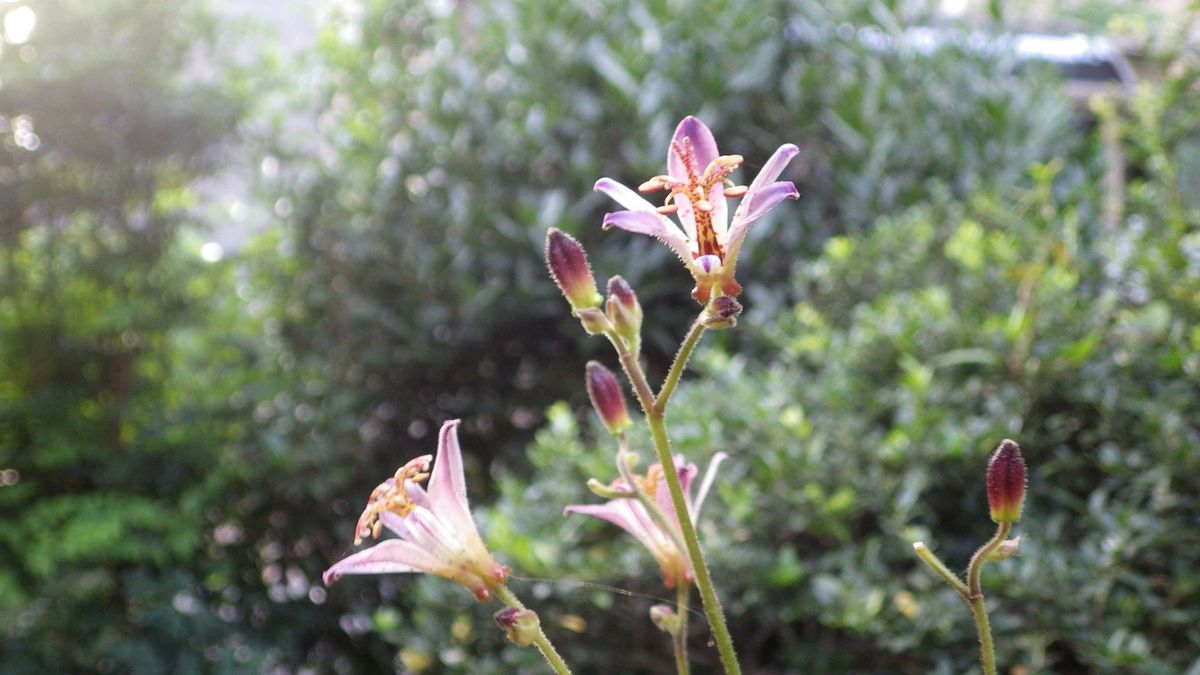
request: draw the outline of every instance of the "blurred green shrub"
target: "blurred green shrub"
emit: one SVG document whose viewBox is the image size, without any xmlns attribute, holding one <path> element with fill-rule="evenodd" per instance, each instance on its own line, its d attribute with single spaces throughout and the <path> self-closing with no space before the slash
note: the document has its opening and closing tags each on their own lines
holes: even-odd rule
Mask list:
<svg viewBox="0 0 1200 675">
<path fill-rule="evenodd" d="M 258 583 L 257 561 L 238 560 L 231 552 L 251 547 L 246 527 L 226 526 L 223 538 L 213 533 L 230 518 L 258 463 L 237 451 L 237 443 L 264 435 L 248 427 L 245 409 L 258 394 L 280 389 L 257 371 L 260 348 L 254 322 L 235 293 L 233 267 L 203 263 L 193 233 L 199 224 L 195 181 L 214 172 L 246 107 L 233 71 L 209 80 L 193 59 L 203 47 L 206 66 L 220 65 L 222 41 L 204 15 L 170 2 L 31 2 L 38 24 L 27 44 L 2 44 L 0 114 L 0 477 L 0 671 L 7 673 L 86 672 L 156 673 L 241 672 L 276 648 L 271 635 L 248 632 L 252 603 L 265 597 L 239 591 L 238 579 Z"/>
<path fill-rule="evenodd" d="M 282 337 L 297 372 L 320 384 L 301 396 L 317 410 L 314 424 L 334 440 L 388 453 L 422 451 L 441 418 L 466 416 L 465 432 L 513 452 L 537 422 L 540 409 L 575 388 L 574 355 L 596 347 L 573 337 L 554 288 L 546 285 L 541 249 L 546 228 L 557 226 L 583 239 L 602 277 L 619 271 L 634 283 L 648 310 L 684 318 L 692 309 L 676 292 L 687 278 L 653 241 L 600 231 L 605 202 L 589 189 L 602 174 L 633 183 L 661 171 L 669 133 L 682 114 L 698 113 L 713 127 L 725 148 L 760 163 L 781 140 L 797 141 L 806 150 L 788 177 L 799 182 L 804 198 L 786 225 L 777 219 L 757 226 L 752 296 L 767 304 L 768 291 L 829 234 L 866 228 L 875 216 L 921 201 L 933 179 L 961 198 L 988 182 L 1017 183 L 1030 162 L 1048 160 L 1072 145 L 1066 107 L 1049 79 L 1033 72 L 1014 79 L 1008 60 L 951 47 L 927 56 L 899 40 L 905 25 L 923 17 L 886 2 L 720 4 L 682 19 L 671 2 L 570 3 L 538 1 L 479 3 L 450 10 L 420 3 L 366 3 L 362 14 L 333 20 L 322 36 L 319 64 L 304 89 L 317 113 L 317 139 L 289 134 L 273 149 L 282 169 L 263 187 L 284 206 L 285 251 L 275 290 Z M 660 368 L 674 346 L 675 330 L 663 322 L 648 337 L 651 368 Z M 793 256 L 762 255 L 782 247 Z"/>
</svg>

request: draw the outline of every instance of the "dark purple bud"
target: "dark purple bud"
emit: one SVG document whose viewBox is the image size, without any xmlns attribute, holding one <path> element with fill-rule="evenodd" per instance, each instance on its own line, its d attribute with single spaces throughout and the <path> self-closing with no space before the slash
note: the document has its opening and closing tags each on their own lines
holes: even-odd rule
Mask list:
<svg viewBox="0 0 1200 675">
<path fill-rule="evenodd" d="M 598 362 L 592 361 L 587 364 L 586 373 L 586 383 L 589 396 L 595 409 L 608 430 L 615 436 L 620 434 L 632 425 L 618 380 L 614 374 Z"/>
<path fill-rule="evenodd" d="M 1018 521 L 1022 510 L 1027 478 L 1025 463 L 1018 444 L 1005 438 L 990 459 L 987 472 L 987 491 L 991 518 L 998 523 L 1010 523 Z"/>
<path fill-rule="evenodd" d="M 737 319 L 743 309 L 742 305 L 734 298 L 727 295 L 715 297 L 708 306 L 704 322 L 706 327 L 712 329 L 728 328 L 736 325 Z"/>
<path fill-rule="evenodd" d="M 599 307 L 601 300 L 584 250 L 577 240 L 556 228 L 550 228 L 547 233 L 545 254 L 548 267 L 553 278 L 571 305 L 573 311 Z"/>
</svg>

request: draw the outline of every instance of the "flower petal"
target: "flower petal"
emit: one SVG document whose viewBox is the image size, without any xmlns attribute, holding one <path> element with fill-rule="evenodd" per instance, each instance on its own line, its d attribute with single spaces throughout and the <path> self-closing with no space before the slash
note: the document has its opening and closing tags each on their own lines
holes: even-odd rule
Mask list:
<svg viewBox="0 0 1200 675">
<path fill-rule="evenodd" d="M 595 516 L 616 525 L 634 537 L 658 560 L 667 552 L 674 549 L 674 545 L 668 537 L 652 520 L 643 506 L 630 499 L 610 500 L 602 505 L 570 505 L 564 509 L 564 514 L 575 513 Z"/>
<path fill-rule="evenodd" d="M 748 207 L 743 218 L 739 223 L 740 227 L 745 227 L 769 211 L 785 199 L 795 199 L 799 198 L 799 192 L 793 183 L 789 181 L 780 181 L 765 186 L 753 193 L 748 193 L 747 197 Z"/>
<path fill-rule="evenodd" d="M 682 455 L 675 455 L 673 459 L 680 482 L 681 490 L 684 496 L 686 506 L 690 512 L 689 516 L 694 518 L 690 492 L 691 484 L 698 472 L 698 468 L 694 464 L 686 463 Z M 677 520 L 676 512 L 666 479 L 658 482 L 655 499 L 664 515 L 669 521 L 673 522 Z"/>
<path fill-rule="evenodd" d="M 719 466 L 724 460 L 728 458 L 728 454 L 724 452 L 717 452 L 711 459 L 704 476 L 695 499 L 693 517 L 694 521 L 698 518 L 704 502 L 718 471 Z"/>
<path fill-rule="evenodd" d="M 451 524 L 439 518 L 437 514 L 421 507 L 415 507 L 409 515 L 404 518 L 405 538 L 417 545 L 432 555 L 451 563 L 459 562 L 465 557 L 468 543 L 473 541 L 472 537 L 477 538 L 472 524 L 470 532 L 460 532 L 453 529 Z"/>
<path fill-rule="evenodd" d="M 419 546 L 410 542 L 396 539 L 389 539 L 343 559 L 324 572 L 323 581 L 327 586 L 343 575 L 366 574 L 427 572 L 440 575 L 445 568 L 444 563 L 431 555 Z"/>
<path fill-rule="evenodd" d="M 627 209 L 637 212 L 656 212 L 656 206 L 648 201 L 635 191 L 610 178 L 605 177 L 598 180 L 594 186 L 594 190 L 602 192 Z"/>
<path fill-rule="evenodd" d="M 454 535 L 465 543 L 472 543 L 479 538 L 470 513 L 466 491 L 460 445 L 457 436 L 457 430 L 460 420 L 447 420 L 440 430 L 437 453 L 428 486 L 430 510 L 452 530 Z"/>
<path fill-rule="evenodd" d="M 627 231 L 653 236 L 669 246 L 679 258 L 691 267 L 692 253 L 688 240 L 675 224 L 659 214 L 635 211 L 630 210 L 613 212 L 606 214 L 602 226 L 607 229 L 614 226 Z"/>
<path fill-rule="evenodd" d="M 693 169 L 699 174 L 712 162 L 719 156 L 717 144 L 709 128 L 702 122 L 694 116 L 687 116 L 678 125 L 673 135 L 672 142 L 682 145 L 684 137 L 689 139 L 696 165 Z M 690 183 L 687 169 L 675 151 L 673 146 L 668 151 L 668 174 L 672 177 Z"/>
<path fill-rule="evenodd" d="M 775 181 L 794 156 L 799 153 L 798 147 L 789 143 L 779 147 L 763 166 L 748 189 L 747 197 L 766 185 Z"/>
<path fill-rule="evenodd" d="M 689 168 L 699 180 L 706 168 L 720 155 L 715 139 L 707 126 L 694 116 L 687 116 L 678 125 L 673 135 L 672 144 L 668 149 L 668 175 L 686 184 L 693 184 L 692 173 L 676 151 L 676 145 L 683 149 L 685 137 L 691 147 L 693 166 Z M 710 216 L 719 240 L 723 239 L 727 228 L 727 209 L 722 185 L 712 186 L 707 196 L 712 208 Z M 689 240 L 696 240 L 695 212 L 690 198 L 678 193 L 674 198 L 679 219 Z"/>
<path fill-rule="evenodd" d="M 785 199 L 798 199 L 799 192 L 791 181 L 781 181 L 767 185 L 747 194 L 735 213 L 726 244 L 726 259 L 736 262 L 741 246 L 751 224 Z"/>
</svg>

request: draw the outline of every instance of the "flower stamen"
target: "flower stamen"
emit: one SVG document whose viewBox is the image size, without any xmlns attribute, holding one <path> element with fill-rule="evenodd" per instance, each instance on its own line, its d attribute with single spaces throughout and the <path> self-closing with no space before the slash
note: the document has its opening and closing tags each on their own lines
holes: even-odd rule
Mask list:
<svg viewBox="0 0 1200 675">
<path fill-rule="evenodd" d="M 419 483 L 428 479 L 432 455 L 425 455 L 412 460 L 396 471 L 395 475 L 379 485 L 372 491 L 367 504 L 357 523 L 354 544 L 359 545 L 365 537 L 378 538 L 383 527 L 379 517 L 382 513 L 391 512 L 403 516 L 410 514 L 417 504 L 409 495 L 406 486 L 407 482 Z"/>
</svg>

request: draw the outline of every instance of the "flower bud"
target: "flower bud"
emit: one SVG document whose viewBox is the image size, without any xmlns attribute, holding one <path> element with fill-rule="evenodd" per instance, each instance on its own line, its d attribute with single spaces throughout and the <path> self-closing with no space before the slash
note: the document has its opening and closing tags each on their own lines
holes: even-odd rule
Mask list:
<svg viewBox="0 0 1200 675">
<path fill-rule="evenodd" d="M 661 604 L 657 604 L 650 607 L 649 614 L 652 622 L 661 630 L 674 636 L 679 629 L 679 618 L 675 611 L 669 605 Z"/>
<path fill-rule="evenodd" d="M 586 309 L 599 307 L 601 300 L 585 252 L 577 240 L 556 228 L 551 228 L 547 231 L 545 254 L 550 273 L 575 312 Z"/>
<path fill-rule="evenodd" d="M 987 555 L 986 560 L 991 562 L 1005 560 L 1013 555 L 1018 551 L 1021 540 L 1019 536 L 1013 539 L 1006 539 L 994 550 Z"/>
<path fill-rule="evenodd" d="M 998 523 L 1011 523 L 1019 520 L 1022 509 L 1026 486 L 1026 466 L 1019 447 L 1014 441 L 1004 439 L 990 459 L 987 472 L 987 492 L 991 518 Z"/>
<path fill-rule="evenodd" d="M 607 316 L 619 335 L 623 338 L 632 353 L 636 356 L 640 348 L 640 332 L 643 316 L 642 309 L 633 290 L 621 276 L 614 276 L 609 281 L 607 287 L 608 296 L 605 307 Z"/>
<path fill-rule="evenodd" d="M 704 320 L 705 327 L 711 329 L 729 328 L 736 325 L 737 319 L 743 309 L 742 305 L 734 298 L 727 295 L 714 298 L 706 309 Z"/>
<path fill-rule="evenodd" d="M 586 308 L 575 312 L 587 334 L 593 335 L 606 333 L 611 327 L 609 320 L 603 312 L 597 308 Z"/>
<path fill-rule="evenodd" d="M 533 644 L 540 633 L 540 621 L 536 613 L 531 610 L 509 607 L 494 613 L 494 619 L 499 627 L 504 630 L 507 638 L 515 644 L 524 647 Z"/>
<path fill-rule="evenodd" d="M 588 393 L 594 407 L 609 432 L 615 436 L 632 426 L 618 380 L 613 373 L 596 361 L 590 361 L 586 368 L 586 384 Z"/>
</svg>

